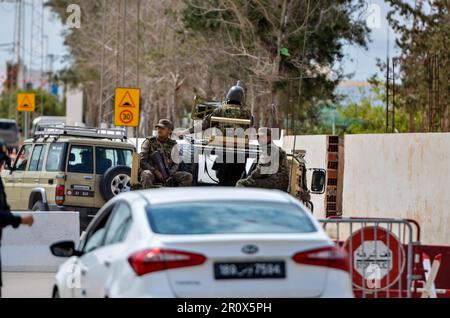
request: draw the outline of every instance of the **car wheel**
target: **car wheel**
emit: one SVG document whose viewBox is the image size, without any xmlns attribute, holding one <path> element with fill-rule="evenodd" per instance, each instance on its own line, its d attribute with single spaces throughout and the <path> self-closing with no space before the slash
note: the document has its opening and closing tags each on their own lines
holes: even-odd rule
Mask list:
<svg viewBox="0 0 450 318">
<path fill-rule="evenodd" d="M 32 208 L 32 211 L 45 211 L 47 210 L 45 205 L 42 201 L 39 201 L 35 202 Z"/>
<path fill-rule="evenodd" d="M 131 168 L 124 166 L 116 166 L 108 169 L 104 174 L 101 181 L 100 186 L 100 191 L 103 198 L 108 201 L 115 196 L 123 192 L 127 192 L 131 190 Z"/>
</svg>

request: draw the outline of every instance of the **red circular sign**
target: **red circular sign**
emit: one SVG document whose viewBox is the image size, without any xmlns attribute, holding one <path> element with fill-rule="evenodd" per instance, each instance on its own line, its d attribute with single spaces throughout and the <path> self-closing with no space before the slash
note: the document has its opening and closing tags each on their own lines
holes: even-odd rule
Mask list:
<svg viewBox="0 0 450 318">
<path fill-rule="evenodd" d="M 381 227 L 370 226 L 359 230 L 353 233 L 344 244 L 344 247 L 351 256 L 350 266 L 352 266 L 353 272 L 353 284 L 360 288 L 371 290 L 385 289 L 397 282 L 403 272 L 405 265 L 405 253 L 403 247 L 396 236 L 391 232 Z M 350 241 L 351 243 L 351 251 L 350 248 Z"/>
<path fill-rule="evenodd" d="M 127 110 L 123 110 L 119 115 L 121 121 L 126 124 L 130 123 L 133 119 L 133 115 L 131 111 Z"/>
</svg>

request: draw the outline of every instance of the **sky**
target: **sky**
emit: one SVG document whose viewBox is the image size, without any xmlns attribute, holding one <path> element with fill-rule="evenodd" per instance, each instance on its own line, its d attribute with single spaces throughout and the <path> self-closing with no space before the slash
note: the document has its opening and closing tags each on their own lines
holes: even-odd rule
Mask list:
<svg viewBox="0 0 450 318">
<path fill-rule="evenodd" d="M 367 0 L 368 12 L 366 22 L 371 30 L 370 37 L 372 41 L 368 45 L 367 50 L 353 46 L 345 46 L 344 51 L 345 57 L 342 63 L 344 68 L 345 73 L 355 74 L 351 80 L 363 81 L 375 74 L 379 74 L 379 70 L 376 64 L 377 57 L 385 62 L 389 44 L 389 54 L 391 58 L 400 52 L 395 45 L 396 34 L 388 24 L 386 16 L 390 9 L 389 5 L 383 0 Z"/>
<path fill-rule="evenodd" d="M 64 27 L 57 17 L 46 8 L 44 12 L 44 32 L 48 37 L 48 53 L 55 54 L 56 59 L 54 62 L 54 69 L 58 69 L 62 67 L 62 57 L 67 54 L 68 50 L 63 44 L 64 40 L 62 34 Z M 2 2 L 0 1 L 0 21 L 1 25 L 0 32 L 0 44 L 11 43 L 14 41 L 15 3 Z M 29 65 L 29 54 L 31 25 L 31 6 L 28 4 L 25 8 L 25 63 Z M 12 59 L 13 53 L 3 46 L 0 46 L 0 76 L 3 81 L 6 71 L 6 62 Z M 39 61 L 34 61 L 35 65 L 40 65 L 40 54 L 39 56 Z M 33 0 L 37 3 L 43 3 L 38 0 Z M 29 0 L 25 2 L 31 3 Z"/>
<path fill-rule="evenodd" d="M 384 61 L 386 57 L 388 34 L 388 25 L 386 19 L 386 15 L 389 10 L 388 5 L 382 0 L 367 0 L 368 9 L 367 22 L 372 31 L 371 37 L 372 41 L 368 46 L 368 50 L 351 46 L 345 46 L 344 51 L 345 57 L 341 64 L 346 74 L 353 74 L 352 80 L 363 81 L 379 71 L 376 65 L 376 58 L 380 58 Z M 54 64 L 54 70 L 64 67 L 63 56 L 67 54 L 68 50 L 64 45 L 63 32 L 65 27 L 53 13 L 48 9 L 45 10 L 45 19 L 44 30 L 48 37 L 48 51 L 56 56 Z M 1 23 L 0 34 L 0 44 L 9 43 L 13 41 L 14 33 L 14 16 L 15 4 L 11 3 L 0 2 L 0 19 Z M 7 51 L 5 47 L 0 46 L 0 80 L 4 80 L 6 65 L 6 61 L 12 59 L 12 53 Z M 26 26 L 25 27 L 26 32 L 25 39 L 25 49 L 29 51 L 30 33 L 31 24 L 30 19 L 30 7 L 28 4 L 25 15 Z M 394 46 L 395 34 L 390 30 L 389 42 L 391 57 L 395 54 L 396 50 Z M 25 53 L 25 63 L 29 64 L 29 53 Z"/>
</svg>

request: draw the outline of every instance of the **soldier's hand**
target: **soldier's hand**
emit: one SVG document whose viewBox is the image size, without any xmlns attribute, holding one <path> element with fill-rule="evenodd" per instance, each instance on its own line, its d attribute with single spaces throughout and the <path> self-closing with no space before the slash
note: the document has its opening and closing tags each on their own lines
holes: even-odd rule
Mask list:
<svg viewBox="0 0 450 318">
<path fill-rule="evenodd" d="M 30 214 L 24 214 L 22 215 L 21 216 L 21 224 L 30 226 L 31 227 L 34 222 L 34 219 L 32 215 Z"/>
<path fill-rule="evenodd" d="M 155 170 L 155 175 L 157 178 L 158 179 L 162 181 L 164 181 L 162 173 L 158 170 Z"/>
</svg>

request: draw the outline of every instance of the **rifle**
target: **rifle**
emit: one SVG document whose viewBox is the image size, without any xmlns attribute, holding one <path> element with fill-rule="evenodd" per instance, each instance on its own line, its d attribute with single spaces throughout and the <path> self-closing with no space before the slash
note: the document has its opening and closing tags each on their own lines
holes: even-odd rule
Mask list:
<svg viewBox="0 0 450 318">
<path fill-rule="evenodd" d="M 157 168 L 161 173 L 163 177 L 163 183 L 166 184 L 166 183 L 170 177 L 170 172 L 167 166 L 163 156 L 159 150 L 153 152 L 150 156 L 151 160 L 155 164 Z"/>
</svg>

